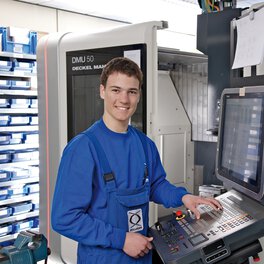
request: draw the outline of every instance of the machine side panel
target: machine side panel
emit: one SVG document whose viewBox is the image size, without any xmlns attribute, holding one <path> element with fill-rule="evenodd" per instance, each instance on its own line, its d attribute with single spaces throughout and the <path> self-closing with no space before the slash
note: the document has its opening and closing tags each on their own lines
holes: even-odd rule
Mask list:
<svg viewBox="0 0 264 264">
<path fill-rule="evenodd" d="M 156 135 L 156 142 L 161 156 L 161 160 L 167 174 L 167 179 L 173 184 L 177 186 L 183 186 L 187 188 L 189 192 L 193 192 L 194 188 L 194 152 L 193 143 L 191 140 L 191 124 L 186 112 L 170 77 L 169 72 L 165 71 L 159 71 L 158 78 L 158 85 L 157 118 L 154 122 Z M 171 209 L 168 210 L 159 205 L 158 217 L 161 217 L 170 213 Z"/>
</svg>

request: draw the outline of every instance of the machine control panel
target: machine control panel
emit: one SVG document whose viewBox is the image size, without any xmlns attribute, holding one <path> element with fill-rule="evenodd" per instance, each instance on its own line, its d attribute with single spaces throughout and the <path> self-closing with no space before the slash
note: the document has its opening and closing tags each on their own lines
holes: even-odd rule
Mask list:
<svg viewBox="0 0 264 264">
<path fill-rule="evenodd" d="M 253 225 L 264 219 L 264 209 L 262 205 L 258 205 L 254 210 L 250 203 L 247 204 L 236 192 L 231 191 L 217 197 L 223 206 L 223 210 L 215 210 L 207 205 L 200 205 L 198 208 L 202 217 L 198 220 L 187 210 L 179 210 L 168 216 L 163 218 L 150 228 L 150 233 L 154 238 L 154 245 L 164 263 L 197 263 L 193 260 L 199 259 L 204 263 L 215 263 L 227 257 L 231 254 L 228 237 L 231 235 L 237 234 L 235 239 L 240 240 L 239 231 L 244 230 L 248 227 Z M 261 228 L 263 233 L 263 228 Z"/>
</svg>

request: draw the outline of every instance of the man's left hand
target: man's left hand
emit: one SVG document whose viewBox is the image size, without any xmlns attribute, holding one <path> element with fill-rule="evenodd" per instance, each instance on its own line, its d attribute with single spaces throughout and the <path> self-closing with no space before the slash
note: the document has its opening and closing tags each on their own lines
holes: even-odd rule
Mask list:
<svg viewBox="0 0 264 264">
<path fill-rule="evenodd" d="M 211 206 L 213 209 L 218 210 L 222 210 L 223 208 L 219 201 L 213 198 L 204 198 L 199 196 L 188 194 L 187 194 L 182 197 L 182 201 L 186 208 L 188 208 L 191 212 L 195 213 L 194 214 L 197 219 L 200 219 L 200 213 L 198 209 L 197 210 L 197 206 L 201 204 L 205 204 Z"/>
</svg>

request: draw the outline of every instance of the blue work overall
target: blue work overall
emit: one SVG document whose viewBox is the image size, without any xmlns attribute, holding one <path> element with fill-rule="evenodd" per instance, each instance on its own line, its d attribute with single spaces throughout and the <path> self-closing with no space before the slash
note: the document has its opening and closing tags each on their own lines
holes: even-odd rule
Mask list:
<svg viewBox="0 0 264 264">
<path fill-rule="evenodd" d="M 147 236 L 148 224 L 149 200 L 149 194 L 150 188 L 149 183 L 147 166 L 148 162 L 147 147 L 146 140 L 141 132 L 137 131 L 139 137 L 143 147 L 145 155 L 145 170 L 142 174 L 142 187 L 122 189 L 117 188 L 115 178 L 105 154 L 105 153 L 97 139 L 91 132 L 84 133 L 89 137 L 93 144 L 99 158 L 103 173 L 107 195 L 107 218 L 105 221 L 115 227 L 123 229 L 127 232 L 136 232 L 141 234 Z M 148 264 L 152 263 L 152 253 L 150 252 L 146 255 L 137 259 L 129 256 L 121 249 L 105 248 L 97 246 L 90 246 L 86 248 L 89 252 L 86 259 L 78 260 L 78 264 L 102 264 L 106 263 L 117 264 L 133 264 L 137 263 Z"/>
</svg>

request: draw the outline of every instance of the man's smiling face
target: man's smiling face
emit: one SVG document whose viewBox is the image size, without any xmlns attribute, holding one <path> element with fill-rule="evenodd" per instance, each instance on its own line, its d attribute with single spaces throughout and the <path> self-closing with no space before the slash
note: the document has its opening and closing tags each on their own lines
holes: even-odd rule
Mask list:
<svg viewBox="0 0 264 264">
<path fill-rule="evenodd" d="M 124 132 L 124 128 L 126 130 L 130 119 L 136 110 L 140 97 L 140 92 L 139 83 L 138 79 L 132 76 L 130 77 L 125 74 L 119 72 L 115 72 L 109 76 L 107 80 L 106 87 L 102 85 L 100 87 L 100 95 L 103 100 L 104 98 L 104 114 L 103 118 L 106 125 L 112 130 L 116 132 Z"/>
</svg>

